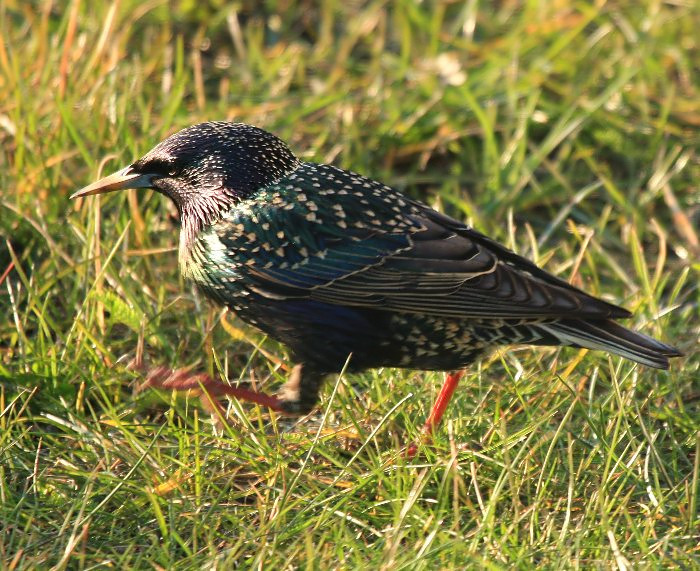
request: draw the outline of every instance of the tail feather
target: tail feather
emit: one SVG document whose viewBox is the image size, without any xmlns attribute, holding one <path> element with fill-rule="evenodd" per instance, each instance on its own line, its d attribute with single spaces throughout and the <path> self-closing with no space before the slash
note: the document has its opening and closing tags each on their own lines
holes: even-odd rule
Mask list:
<svg viewBox="0 0 700 571">
<path fill-rule="evenodd" d="M 562 344 L 607 351 L 645 365 L 656 368 L 665 369 L 669 368 L 669 357 L 683 356 L 681 352 L 669 345 L 663 343 L 643 334 L 626 328 L 611 320 L 580 320 L 570 319 L 547 324 L 540 327 L 560 340 Z"/>
</svg>

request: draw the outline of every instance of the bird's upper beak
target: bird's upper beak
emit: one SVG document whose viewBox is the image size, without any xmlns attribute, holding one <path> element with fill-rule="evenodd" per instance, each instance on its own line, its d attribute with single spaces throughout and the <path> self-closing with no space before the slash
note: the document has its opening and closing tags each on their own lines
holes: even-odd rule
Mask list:
<svg viewBox="0 0 700 571">
<path fill-rule="evenodd" d="M 88 185 L 71 195 L 70 199 L 91 195 L 106 193 L 129 188 L 151 188 L 154 175 L 141 173 L 134 171 L 133 166 L 131 165 L 127 167 Z"/>
</svg>

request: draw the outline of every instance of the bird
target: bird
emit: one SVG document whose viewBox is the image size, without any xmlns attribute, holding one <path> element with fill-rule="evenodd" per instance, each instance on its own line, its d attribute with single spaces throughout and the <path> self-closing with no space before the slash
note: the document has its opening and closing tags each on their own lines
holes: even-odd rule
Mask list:
<svg viewBox="0 0 700 571">
<path fill-rule="evenodd" d="M 305 414 L 314 409 L 325 377 L 345 370 L 350 373 L 383 366 L 449 372 L 423 429 L 430 434 L 439 423 L 466 367 L 498 346 L 518 344 L 577 347 L 605 351 L 653 368 L 668 369 L 670 358 L 683 355 L 678 349 L 618 324 L 631 312 L 589 294 L 546 271 L 477 230 L 385 184 L 332 165 L 301 161 L 281 139 L 260 128 L 242 123 L 211 121 L 190 126 L 168 137 L 132 164 L 77 191 L 71 199 L 131 188 L 151 188 L 174 202 L 180 219 L 178 262 L 180 270 L 204 295 L 289 348 L 295 365 L 277 397 L 213 380 L 206 375 L 191 375 L 185 369 L 154 368 L 148 379 L 152 386 L 183 388 L 207 384 L 214 394 L 227 394 L 258 403 L 287 414 Z"/>
</svg>

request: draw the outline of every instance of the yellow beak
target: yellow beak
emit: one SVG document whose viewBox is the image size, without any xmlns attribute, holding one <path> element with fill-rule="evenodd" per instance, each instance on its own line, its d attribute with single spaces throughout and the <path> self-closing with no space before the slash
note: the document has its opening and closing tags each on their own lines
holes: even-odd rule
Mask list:
<svg viewBox="0 0 700 571">
<path fill-rule="evenodd" d="M 71 195 L 70 199 L 86 196 L 106 193 L 129 188 L 151 188 L 154 175 L 134 172 L 130 165 L 85 187 Z"/>
</svg>

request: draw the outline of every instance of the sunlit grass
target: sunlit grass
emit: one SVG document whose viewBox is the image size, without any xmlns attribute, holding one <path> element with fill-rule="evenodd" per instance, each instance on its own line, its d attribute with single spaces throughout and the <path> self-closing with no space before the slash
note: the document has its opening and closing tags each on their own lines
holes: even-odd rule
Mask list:
<svg viewBox="0 0 700 571">
<path fill-rule="evenodd" d="M 580 4 L 560 3 L 411 3 L 265 3 L 266 12 L 186 2 L 55 3 L 0 0 L 0 536 L 0 558 L 7 569 L 206 567 L 435 569 L 440 568 L 699 567 L 700 390 L 698 260 L 700 82 L 698 78 L 700 13 L 690 3 Z M 586 350 L 517 348 L 497 352 L 467 371 L 444 426 L 414 461 L 402 458 L 401 447 L 416 439 L 442 378 L 440 374 L 386 369 L 331 379 L 317 413 L 296 423 L 247 404 L 227 403 L 227 423 L 210 417 L 196 397 L 136 389 L 143 379 L 130 365 L 136 360 L 226 374 L 273 392 L 286 378 L 287 349 L 205 302 L 177 275 L 175 211 L 160 195 L 133 191 L 69 204 L 70 192 L 134 159 L 175 129 L 203 120 L 223 118 L 257 124 L 281 136 L 305 160 L 326 161 L 377 178 L 468 222 L 578 286 L 634 311 L 630 325 L 678 346 L 688 354 L 664 373 Z"/>
</svg>

